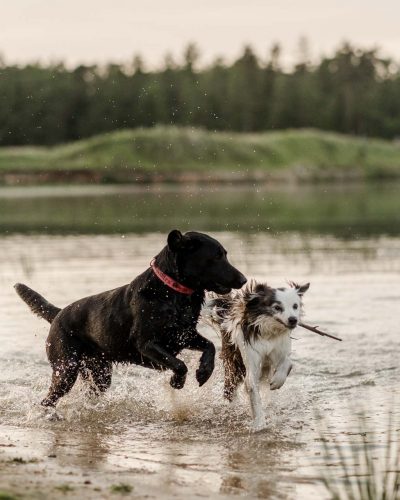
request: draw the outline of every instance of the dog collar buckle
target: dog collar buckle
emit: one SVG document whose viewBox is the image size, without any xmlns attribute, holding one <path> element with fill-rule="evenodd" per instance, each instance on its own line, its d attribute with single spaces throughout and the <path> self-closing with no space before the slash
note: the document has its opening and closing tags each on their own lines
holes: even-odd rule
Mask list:
<svg viewBox="0 0 400 500">
<path fill-rule="evenodd" d="M 166 285 L 170 288 L 177 292 L 187 295 L 191 295 L 194 291 L 194 290 L 179 283 L 169 276 L 160 270 L 155 264 L 155 259 L 153 259 L 150 264 L 150 266 L 157 277 Z"/>
</svg>

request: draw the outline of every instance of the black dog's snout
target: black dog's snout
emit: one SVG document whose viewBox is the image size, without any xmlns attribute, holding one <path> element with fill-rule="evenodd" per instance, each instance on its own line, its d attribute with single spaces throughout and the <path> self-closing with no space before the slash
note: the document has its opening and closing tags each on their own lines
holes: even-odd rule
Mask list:
<svg viewBox="0 0 400 500">
<path fill-rule="evenodd" d="M 247 278 L 238 270 L 232 266 L 228 263 L 228 266 L 229 274 L 227 273 L 229 277 L 229 279 L 225 281 L 226 285 L 230 287 L 230 288 L 239 289 L 247 282 Z"/>
<path fill-rule="evenodd" d="M 239 286 L 238 288 L 240 288 L 245 285 L 247 281 L 246 277 L 242 274 L 240 274 L 240 276 L 238 280 Z"/>
<path fill-rule="evenodd" d="M 289 326 L 293 327 L 296 326 L 298 321 L 296 317 L 290 317 L 289 316 L 288 321 Z"/>
</svg>

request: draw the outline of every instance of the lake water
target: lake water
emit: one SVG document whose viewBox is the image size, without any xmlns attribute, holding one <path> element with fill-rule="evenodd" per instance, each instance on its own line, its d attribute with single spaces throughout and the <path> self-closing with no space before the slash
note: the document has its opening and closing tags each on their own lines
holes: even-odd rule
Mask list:
<svg viewBox="0 0 400 500">
<path fill-rule="evenodd" d="M 359 413 L 369 429 L 370 446 L 379 454 L 388 429 L 388 413 L 393 414 L 392 425 L 399 430 L 400 405 L 399 401 L 400 249 L 400 201 L 398 185 L 352 186 L 321 186 L 267 190 L 249 186 L 241 189 L 193 187 L 136 189 L 131 187 L 17 188 L 0 189 L 0 489 L 45 497 L 115 498 L 115 484 L 129 484 L 137 498 L 228 498 L 238 496 L 254 498 L 319 499 L 329 498 L 320 478 L 328 469 L 340 476 L 339 466 L 327 467 L 323 443 L 341 442 L 346 450 L 360 438 Z M 273 393 L 271 401 L 265 401 L 269 417 L 269 429 L 258 433 L 251 431 L 249 408 L 243 392 L 232 406 L 222 400 L 223 375 L 219 358 L 213 376 L 203 388 L 198 388 L 193 377 L 199 355 L 183 353 L 190 367 L 187 385 L 182 391 L 173 391 L 168 384 L 169 376 L 134 366 L 118 366 L 109 392 L 101 399 L 90 399 L 80 383 L 58 405 L 64 421 L 48 422 L 37 404 L 48 389 L 50 375 L 44 345 L 48 329 L 46 322 L 33 316 L 11 287 L 18 280 L 27 284 L 61 307 L 78 298 L 124 284 L 143 271 L 165 242 L 166 233 L 172 228 L 205 230 L 217 238 L 227 247 L 232 262 L 247 275 L 281 287 L 287 279 L 312 283 L 304 299 L 307 321 L 342 337 L 343 342 L 326 339 L 299 328 L 294 332 L 293 351 L 294 369 L 282 389 Z M 219 338 L 204 325 L 199 329 L 219 346 Z"/>
</svg>

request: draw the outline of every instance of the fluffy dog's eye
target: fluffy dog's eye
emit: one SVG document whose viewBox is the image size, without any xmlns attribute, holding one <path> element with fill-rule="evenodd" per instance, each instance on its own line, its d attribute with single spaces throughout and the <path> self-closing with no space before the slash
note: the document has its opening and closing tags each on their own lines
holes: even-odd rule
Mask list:
<svg viewBox="0 0 400 500">
<path fill-rule="evenodd" d="M 298 308 L 298 304 L 294 304 L 293 307 L 293 309 L 297 310 Z"/>
<path fill-rule="evenodd" d="M 274 305 L 274 310 L 278 312 L 283 312 L 283 308 L 282 307 L 278 305 Z"/>
</svg>

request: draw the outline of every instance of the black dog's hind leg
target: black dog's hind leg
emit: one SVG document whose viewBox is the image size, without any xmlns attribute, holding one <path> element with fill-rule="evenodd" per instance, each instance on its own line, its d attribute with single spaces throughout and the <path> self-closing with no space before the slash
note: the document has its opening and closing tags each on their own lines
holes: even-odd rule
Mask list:
<svg viewBox="0 0 400 500">
<path fill-rule="evenodd" d="M 88 358 L 84 358 L 81 363 L 79 371 L 80 374 L 84 380 L 90 383 L 91 388 L 93 392 L 97 394 L 105 392 L 109 388 L 111 384 L 112 374 L 112 363 L 108 361 L 100 359 Z"/>
<path fill-rule="evenodd" d="M 200 359 L 199 367 L 196 371 L 196 378 L 200 387 L 209 379 L 212 374 L 214 369 L 215 359 L 215 347 L 213 343 L 199 334 L 197 331 L 194 331 L 191 337 L 187 341 L 185 348 L 201 351 L 202 355 Z"/>
<path fill-rule="evenodd" d="M 184 362 L 173 356 L 157 344 L 155 341 L 149 340 L 137 345 L 142 355 L 150 359 L 150 360 L 167 369 L 171 369 L 174 373 L 170 380 L 170 384 L 173 388 L 180 389 L 184 386 L 188 369 Z"/>
<path fill-rule="evenodd" d="M 81 359 L 83 347 L 80 341 L 71 334 L 66 334 L 59 325 L 53 323 L 47 341 L 47 350 L 48 358 L 53 369 L 52 380 L 49 390 L 48 395 L 42 400 L 41 405 L 48 407 L 54 407 L 59 399 L 69 392 L 76 381 L 81 363 Z"/>
<path fill-rule="evenodd" d="M 73 359 L 53 366 L 52 382 L 47 396 L 41 401 L 41 405 L 48 407 L 54 407 L 59 399 L 69 392 L 77 379 L 79 367 L 79 362 Z"/>
</svg>

